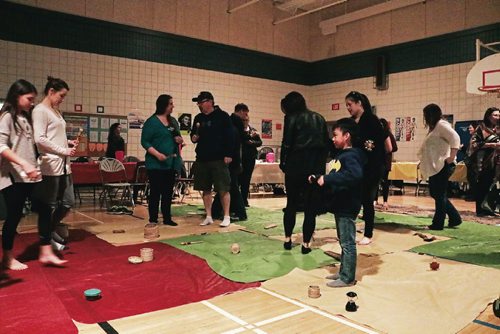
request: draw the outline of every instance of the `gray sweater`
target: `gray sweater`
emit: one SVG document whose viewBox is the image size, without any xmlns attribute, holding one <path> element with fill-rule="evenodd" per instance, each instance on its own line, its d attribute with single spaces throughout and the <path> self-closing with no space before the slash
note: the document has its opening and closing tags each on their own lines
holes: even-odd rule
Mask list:
<svg viewBox="0 0 500 334">
<path fill-rule="evenodd" d="M 16 132 L 12 116 L 8 113 L 4 113 L 0 118 L 0 154 L 7 149 L 10 149 L 19 156 L 34 166 L 37 166 L 34 140 L 32 127 L 24 116 L 18 116 L 19 132 Z M 5 159 L 0 159 L 0 190 L 6 188 L 12 184 L 11 175 L 15 183 L 28 182 L 34 182 L 29 179 L 19 165 L 10 162 Z"/>
<path fill-rule="evenodd" d="M 42 103 L 39 103 L 34 109 L 32 113 L 35 140 L 40 156 L 40 165 L 42 175 L 53 176 L 58 176 L 71 173 L 69 155 L 71 150 L 68 146 L 68 140 L 66 134 L 66 123 L 62 116 L 56 111 L 51 109 Z"/>
</svg>

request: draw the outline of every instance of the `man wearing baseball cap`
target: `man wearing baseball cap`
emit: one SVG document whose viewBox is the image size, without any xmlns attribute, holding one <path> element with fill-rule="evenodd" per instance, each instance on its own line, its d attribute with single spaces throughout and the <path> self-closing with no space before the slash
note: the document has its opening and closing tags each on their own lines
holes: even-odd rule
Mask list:
<svg viewBox="0 0 500 334">
<path fill-rule="evenodd" d="M 197 103 L 200 113 L 195 116 L 190 134 L 192 142 L 196 144 L 196 162 L 194 170 L 194 189 L 202 192 L 203 201 L 206 213 L 206 219 L 199 225 L 204 226 L 213 223 L 211 212 L 212 206 L 212 186 L 214 191 L 219 193 L 224 215 L 224 217 L 219 226 L 226 227 L 230 225 L 230 215 L 229 211 L 230 205 L 230 189 L 231 181 L 228 166 L 232 160 L 231 156 L 234 148 L 234 139 L 232 129 L 232 123 L 229 115 L 214 104 L 214 97 L 209 91 L 203 91 L 191 100 Z"/>
</svg>

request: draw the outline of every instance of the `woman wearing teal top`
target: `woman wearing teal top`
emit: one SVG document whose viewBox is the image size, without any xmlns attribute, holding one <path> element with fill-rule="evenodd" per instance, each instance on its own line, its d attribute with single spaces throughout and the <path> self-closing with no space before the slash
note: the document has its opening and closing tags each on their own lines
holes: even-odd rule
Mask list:
<svg viewBox="0 0 500 334">
<path fill-rule="evenodd" d="M 161 200 L 161 210 L 163 217 L 164 224 L 172 226 L 178 226 L 171 218 L 171 204 L 176 171 L 179 171 L 182 163 L 179 153 L 179 145 L 183 143 L 183 139 L 180 135 L 179 126 L 175 118 L 171 117 L 174 106 L 173 101 L 171 96 L 165 94 L 158 97 L 156 103 L 156 112 L 144 123 L 141 136 L 141 144 L 146 151 L 145 162 L 150 185 L 150 194 L 148 203 L 149 217 L 149 223 L 158 223 L 158 208 Z"/>
</svg>

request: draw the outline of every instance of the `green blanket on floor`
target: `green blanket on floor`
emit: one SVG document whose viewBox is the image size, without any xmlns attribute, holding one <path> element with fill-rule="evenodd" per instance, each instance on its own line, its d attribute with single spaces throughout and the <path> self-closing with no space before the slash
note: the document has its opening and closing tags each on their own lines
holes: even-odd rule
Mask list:
<svg viewBox="0 0 500 334">
<path fill-rule="evenodd" d="M 296 246 L 290 251 L 283 250 L 283 242 L 264 236 L 241 231 L 228 233 L 219 233 L 203 235 L 195 235 L 161 241 L 207 260 L 210 267 L 221 276 L 237 282 L 251 282 L 267 280 L 285 275 L 293 269 L 297 267 L 305 270 L 309 270 L 328 265 L 336 261 L 325 255 L 322 251 L 317 249 L 306 255 L 301 254 L 300 246 Z M 240 246 L 240 252 L 236 254 L 231 253 L 231 246 L 234 242 Z M 192 242 L 192 244 L 182 245 L 184 243 Z"/>
<path fill-rule="evenodd" d="M 376 212 L 376 224 L 390 223 L 418 231 L 451 238 L 450 240 L 434 242 L 411 249 L 410 251 L 423 253 L 453 260 L 500 269 L 500 226 L 487 225 L 466 221 L 457 228 L 446 228 L 442 231 L 423 231 L 422 228 L 431 224 L 433 220 L 429 217 L 422 217 L 398 214 Z M 283 215 L 282 210 L 270 210 L 252 207 L 247 210 L 249 221 L 237 223 L 249 230 L 265 236 L 283 235 L 282 219 Z M 185 205 L 183 206 L 173 207 L 173 215 L 204 215 L 202 206 Z M 334 228 L 335 226 L 333 215 L 324 215 L 317 218 L 317 229 Z M 301 224 L 304 214 L 297 214 L 297 220 L 296 233 L 301 232 Z M 270 229 L 264 229 L 268 224 L 276 224 L 277 227 Z M 223 246 L 227 250 L 230 243 Z M 278 249 L 282 249 L 281 242 Z"/>
<path fill-rule="evenodd" d="M 283 214 L 282 210 L 271 210 L 253 207 L 249 207 L 247 211 L 248 220 L 240 222 L 233 222 L 239 225 L 243 226 L 248 230 L 268 236 L 284 236 L 283 221 Z M 183 216 L 194 215 L 203 216 L 205 215 L 203 206 L 199 205 L 184 205 L 180 206 L 172 206 L 172 216 Z M 335 228 L 335 222 L 332 214 L 317 216 L 316 223 L 316 230 L 331 228 Z M 303 213 L 298 213 L 297 215 L 294 233 L 301 233 L 302 231 Z M 277 226 L 272 228 L 266 229 L 266 226 L 270 225 L 275 223 Z"/>
<path fill-rule="evenodd" d="M 420 230 L 425 226 L 432 224 L 432 219 L 427 217 L 418 217 L 406 215 L 383 213 L 376 212 L 376 223 L 395 223 L 404 227 L 426 233 L 451 238 L 450 240 L 435 242 L 420 246 L 411 249 L 411 251 L 419 253 L 424 253 L 435 256 L 468 263 L 500 269 L 500 227 L 465 221 L 457 228 L 446 228 L 441 231 L 434 231 Z"/>
</svg>

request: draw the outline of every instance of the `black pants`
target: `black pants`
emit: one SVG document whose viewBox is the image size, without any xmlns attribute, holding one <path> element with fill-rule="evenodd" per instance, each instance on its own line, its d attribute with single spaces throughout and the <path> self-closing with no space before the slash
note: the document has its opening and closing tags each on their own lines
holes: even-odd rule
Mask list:
<svg viewBox="0 0 500 334">
<path fill-rule="evenodd" d="M 7 214 L 2 231 L 2 248 L 5 250 L 13 250 L 14 239 L 18 225 L 23 215 L 24 203 L 31 193 L 33 188 L 34 183 L 15 183 L 1 191 L 4 197 L 7 210 Z"/>
<path fill-rule="evenodd" d="M 365 168 L 365 175 L 363 179 L 362 187 L 362 197 L 363 217 L 365 224 L 364 236 L 368 238 L 373 238 L 374 218 L 375 212 L 373 203 L 376 198 L 379 185 L 384 169 L 384 166 L 379 166 L 381 167 L 375 170 L 371 170 L 367 173 Z"/>
<path fill-rule="evenodd" d="M 171 205 L 173 192 L 173 188 L 175 180 L 175 171 L 172 169 L 165 170 L 155 169 L 148 169 L 147 172 L 150 185 L 150 192 L 148 202 L 149 222 L 154 223 L 158 223 L 159 204 L 162 212 L 164 222 L 168 222 L 171 221 Z"/>
<path fill-rule="evenodd" d="M 40 241 L 40 245 L 49 245 L 51 240 L 51 234 L 55 228 L 69 212 L 74 205 L 75 201 L 73 183 L 71 174 L 65 174 L 57 176 L 48 176 L 44 175 L 41 182 L 37 183 L 33 191 L 33 203 L 38 213 L 38 226 Z"/>
<path fill-rule="evenodd" d="M 383 177 L 382 177 L 381 181 L 382 193 L 383 201 L 385 204 L 388 200 L 390 184 L 390 179 L 389 181 L 388 176 L 390 172 L 389 170 L 384 169 Z M 377 190 L 377 194 L 376 198 L 378 198 L 378 187 Z"/>
<path fill-rule="evenodd" d="M 230 192 L 230 212 L 241 220 L 247 220 L 247 215 L 244 203 L 241 192 L 240 193 L 239 176 L 236 171 L 230 170 L 231 183 Z M 222 204 L 220 198 L 219 193 L 217 193 L 214 199 L 212 206 L 212 216 L 218 218 L 223 216 Z"/>
<path fill-rule="evenodd" d="M 479 172 L 477 182 L 475 189 L 476 213 L 476 214 L 480 214 L 486 210 L 482 208 L 482 204 L 488 196 L 490 188 L 493 183 L 495 175 L 495 169 L 486 169 Z M 491 208 L 494 210 L 496 208 Z"/>
<path fill-rule="evenodd" d="M 284 222 L 285 237 L 291 237 L 296 223 L 296 212 L 304 210 L 304 219 L 302 227 L 303 233 L 303 239 L 304 243 L 309 243 L 315 230 L 316 221 L 316 217 L 318 210 L 318 204 L 320 203 L 319 194 L 319 188 L 317 185 L 309 184 L 307 181 L 307 176 L 289 176 L 285 175 L 285 182 L 287 198 L 287 204 L 284 211 L 283 224 Z"/>
<path fill-rule="evenodd" d="M 476 197 L 477 177 L 478 179 L 477 171 L 473 163 L 466 163 L 467 171 L 467 176 L 468 188 L 467 197 L 475 199 Z"/>
<path fill-rule="evenodd" d="M 250 159 L 248 160 L 243 160 L 242 162 L 242 166 L 243 168 L 242 172 L 239 176 L 239 180 L 241 192 L 241 196 L 245 205 L 248 206 L 248 202 L 250 185 L 252 175 L 255 165 L 255 159 Z"/>
</svg>

